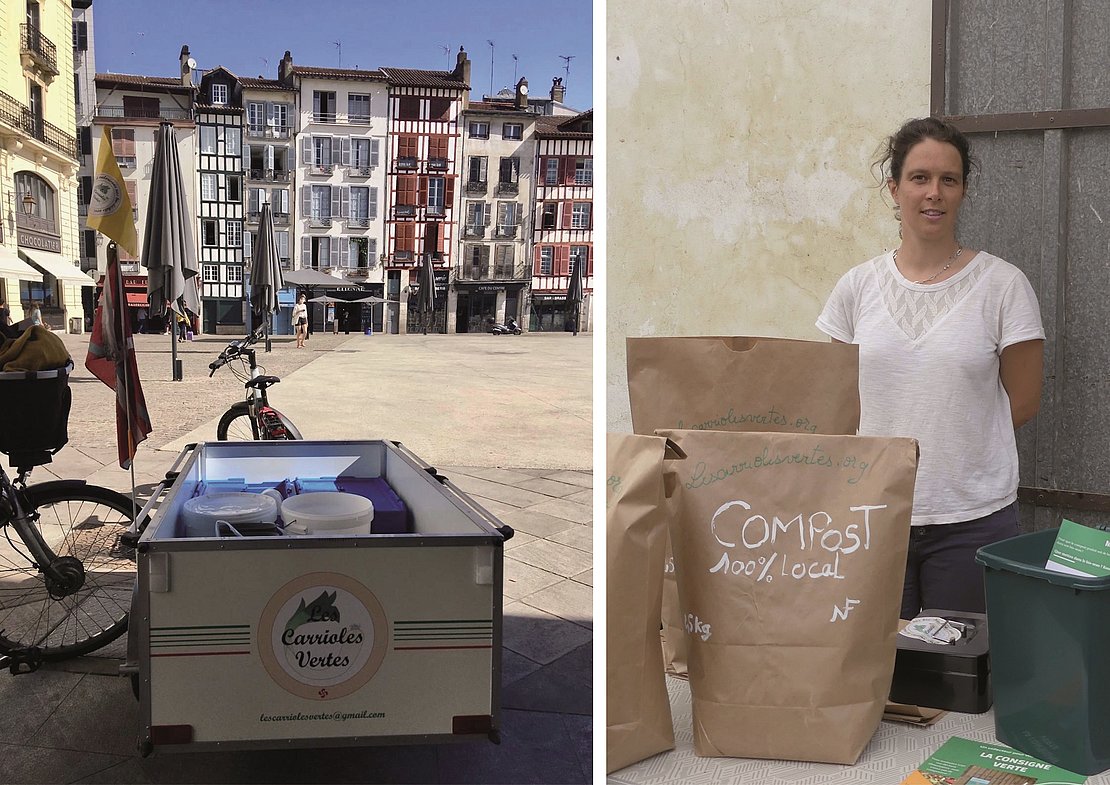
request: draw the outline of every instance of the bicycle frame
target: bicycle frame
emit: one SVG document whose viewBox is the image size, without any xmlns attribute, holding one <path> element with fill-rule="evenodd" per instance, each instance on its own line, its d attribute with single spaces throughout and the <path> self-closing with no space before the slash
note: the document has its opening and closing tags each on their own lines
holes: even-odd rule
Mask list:
<svg viewBox="0 0 1110 785">
<path fill-rule="evenodd" d="M 56 555 L 43 539 L 33 522 L 38 519 L 36 511 L 30 508 L 22 492 L 29 470 L 20 470 L 16 480 L 12 481 L 2 467 L 0 467 L 0 527 L 10 524 L 29 551 L 31 558 L 47 579 L 63 592 L 62 597 L 76 592 L 83 582 L 83 573 L 75 576 L 71 570 L 64 569 L 68 564 Z"/>
</svg>

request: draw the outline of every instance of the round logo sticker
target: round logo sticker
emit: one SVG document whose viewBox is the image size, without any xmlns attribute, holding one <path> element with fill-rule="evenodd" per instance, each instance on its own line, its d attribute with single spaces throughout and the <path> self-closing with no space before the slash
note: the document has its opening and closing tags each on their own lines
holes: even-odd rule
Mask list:
<svg viewBox="0 0 1110 785">
<path fill-rule="evenodd" d="M 257 647 L 265 667 L 271 678 L 287 691 L 301 697 L 325 700 L 349 695 L 367 683 L 378 670 L 388 649 L 388 623 L 378 599 L 362 584 L 347 576 L 334 573 L 313 573 L 298 578 L 282 587 L 267 603 L 257 629 Z"/>
<path fill-rule="evenodd" d="M 96 176 L 91 190 L 90 201 L 88 207 L 88 215 L 96 217 L 108 216 L 116 212 L 122 202 L 122 196 L 119 184 L 111 177 L 106 174 L 102 173 Z"/>
</svg>

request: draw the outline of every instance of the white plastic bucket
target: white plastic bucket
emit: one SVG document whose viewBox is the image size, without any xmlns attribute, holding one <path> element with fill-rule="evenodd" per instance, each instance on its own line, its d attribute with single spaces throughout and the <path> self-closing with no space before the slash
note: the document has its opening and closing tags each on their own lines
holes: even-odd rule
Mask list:
<svg viewBox="0 0 1110 785">
<path fill-rule="evenodd" d="M 241 523 L 274 523 L 277 516 L 277 503 L 270 495 L 240 492 L 221 492 L 198 496 L 190 499 L 184 503 L 181 516 L 183 524 L 183 534 L 187 537 L 218 537 L 221 533 L 217 527 L 217 521 L 224 521 L 234 526 Z"/>
<path fill-rule="evenodd" d="M 301 494 L 285 499 L 281 507 L 285 533 L 289 535 L 343 536 L 370 535 L 373 516 L 373 505 L 370 499 L 358 495 L 342 492 L 321 491 Z"/>
</svg>

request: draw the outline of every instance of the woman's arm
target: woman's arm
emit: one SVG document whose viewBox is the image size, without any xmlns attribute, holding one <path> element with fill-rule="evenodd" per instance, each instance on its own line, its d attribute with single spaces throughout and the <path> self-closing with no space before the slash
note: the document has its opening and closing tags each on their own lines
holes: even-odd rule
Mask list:
<svg viewBox="0 0 1110 785">
<path fill-rule="evenodd" d="M 1038 339 L 1015 343 L 1003 349 L 1000 358 L 1000 378 L 1009 398 L 1013 425 L 1015 430 L 1033 418 L 1039 410 L 1042 384 L 1044 340 Z"/>
</svg>

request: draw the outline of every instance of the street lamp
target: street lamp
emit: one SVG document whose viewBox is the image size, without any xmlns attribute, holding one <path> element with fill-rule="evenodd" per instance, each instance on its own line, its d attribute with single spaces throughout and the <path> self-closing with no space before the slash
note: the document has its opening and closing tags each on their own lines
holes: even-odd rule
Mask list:
<svg viewBox="0 0 1110 785">
<path fill-rule="evenodd" d="M 24 214 L 28 216 L 32 215 L 34 212 L 36 202 L 32 195 L 28 192 L 25 192 L 21 201 Z"/>
</svg>

